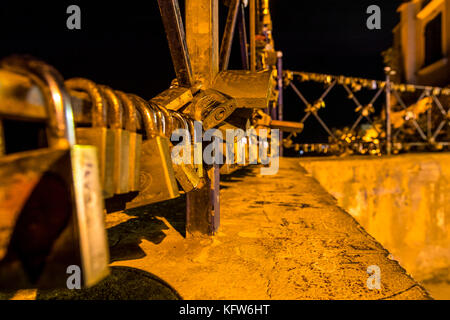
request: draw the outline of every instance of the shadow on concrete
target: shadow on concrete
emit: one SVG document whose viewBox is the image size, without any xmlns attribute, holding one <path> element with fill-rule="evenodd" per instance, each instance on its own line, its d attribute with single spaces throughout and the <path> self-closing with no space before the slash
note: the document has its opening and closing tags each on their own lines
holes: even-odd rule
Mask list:
<svg viewBox="0 0 450 320">
<path fill-rule="evenodd" d="M 255 172 L 253 170 L 254 167 L 244 167 L 240 169 L 239 169 L 234 172 L 230 174 L 225 175 L 221 175 L 220 180 L 221 182 L 220 189 L 227 189 L 230 187 L 222 184 L 222 182 L 228 183 L 229 182 L 237 182 L 241 181 L 246 177 L 256 176 Z"/>
<path fill-rule="evenodd" d="M 186 237 L 186 204 L 185 195 L 182 195 L 178 198 L 164 202 L 127 210 L 123 212 L 133 217 L 126 221 L 108 229 L 108 237 L 110 252 L 111 262 L 125 260 L 140 259 L 146 255 L 139 245 L 143 239 L 147 240 L 155 244 L 161 243 L 167 235 L 162 231 L 170 229 L 161 218 L 163 218 L 178 232 L 184 237 Z"/>
<path fill-rule="evenodd" d="M 167 235 L 162 231 L 170 229 L 161 218 L 165 219 L 182 237 L 186 237 L 186 196 L 182 195 L 175 199 L 123 211 L 126 214 L 132 217 L 132 218 L 107 230 L 110 250 L 110 256 L 111 262 L 118 261 L 138 259 L 142 258 L 146 256 L 145 252 L 139 247 L 143 239 L 159 245 Z M 221 176 L 221 182 L 235 182 L 243 180 L 246 177 L 256 175 L 252 169 L 247 167 L 238 170 L 228 175 Z M 221 184 L 220 188 L 225 190 L 228 186 Z"/>
<path fill-rule="evenodd" d="M 127 267 L 111 267 L 111 274 L 105 279 L 93 287 L 79 290 L 59 289 L 61 290 L 39 290 L 37 294 L 36 300 L 181 300 L 182 298 L 176 290 L 163 280 L 152 274 L 138 269 Z"/>
</svg>

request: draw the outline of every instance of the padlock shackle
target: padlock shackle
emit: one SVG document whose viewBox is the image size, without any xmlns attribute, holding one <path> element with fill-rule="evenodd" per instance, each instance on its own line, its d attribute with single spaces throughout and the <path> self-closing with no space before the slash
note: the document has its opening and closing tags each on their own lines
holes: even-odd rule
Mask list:
<svg viewBox="0 0 450 320">
<path fill-rule="evenodd" d="M 91 109 L 92 127 L 98 127 L 107 128 L 107 111 L 105 105 L 105 100 L 102 95 L 98 86 L 92 81 L 87 79 L 81 78 L 71 78 L 73 79 L 66 80 L 65 84 L 68 89 L 87 93 L 90 98 L 91 104 Z"/>
<path fill-rule="evenodd" d="M 156 110 L 151 106 L 149 102 L 148 102 L 142 98 L 134 94 L 128 94 L 129 97 L 137 103 L 135 104 L 140 104 L 151 112 L 152 116 L 153 119 L 152 119 L 154 127 L 155 128 L 154 131 L 157 132 L 158 123 L 159 119 L 158 120 L 157 111 L 159 110 Z"/>
<path fill-rule="evenodd" d="M 166 118 L 157 105 L 155 104 L 150 100 L 149 102 L 148 100 L 148 106 L 155 114 L 157 122 L 157 124 L 160 136 L 164 137 L 165 136 L 166 136 L 167 131 L 166 122 Z"/>
<path fill-rule="evenodd" d="M 125 130 L 132 132 L 136 132 L 137 130 L 137 114 L 135 105 L 129 95 L 121 91 L 116 90 L 115 92 L 117 96 L 121 101 L 124 113 L 123 111 L 124 126 Z"/>
<path fill-rule="evenodd" d="M 187 118 L 187 121 L 189 125 L 189 129 L 191 136 L 191 138 L 192 142 L 196 142 L 195 139 L 195 129 L 194 120 L 191 118 Z"/>
<path fill-rule="evenodd" d="M 171 137 L 171 134 L 174 127 L 173 122 L 173 118 L 170 114 L 168 110 L 168 109 L 163 106 L 158 105 L 154 104 L 154 107 L 158 109 L 160 113 L 164 116 L 165 121 L 161 121 L 165 124 L 164 130 L 163 130 L 165 135 L 169 138 Z"/>
<path fill-rule="evenodd" d="M 66 148 L 75 144 L 75 134 L 71 98 L 66 89 L 63 78 L 57 70 L 44 62 L 28 56 L 22 56 L 14 55 L 4 59 L 0 62 L 1 67 L 13 72 L 21 74 L 30 78 L 38 87 L 41 91 L 45 100 L 49 129 L 47 131 L 49 135 L 49 146 L 57 148 Z"/>
<path fill-rule="evenodd" d="M 123 109 L 122 104 L 120 100 L 115 93 L 110 87 L 103 85 L 99 85 L 100 91 L 104 98 L 107 104 L 107 110 L 109 126 L 112 129 L 124 129 L 123 113 Z"/>
<path fill-rule="evenodd" d="M 181 114 L 175 111 L 171 111 L 173 118 L 177 120 L 179 124 L 184 128 L 182 129 L 188 130 L 186 131 L 190 132 L 188 122 Z M 175 130 L 175 127 L 174 128 Z"/>
<path fill-rule="evenodd" d="M 153 109 L 150 108 L 147 102 L 143 99 L 135 95 L 129 95 L 132 100 L 136 103 L 136 107 L 137 111 L 141 114 L 146 136 L 148 140 L 149 139 L 153 137 L 158 135 L 158 131 L 156 127 L 156 114 Z"/>
</svg>

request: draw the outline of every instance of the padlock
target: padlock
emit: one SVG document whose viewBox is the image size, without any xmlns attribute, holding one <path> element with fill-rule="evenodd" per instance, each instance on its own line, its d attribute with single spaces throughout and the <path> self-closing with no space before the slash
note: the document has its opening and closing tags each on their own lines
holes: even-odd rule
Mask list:
<svg viewBox="0 0 450 320">
<path fill-rule="evenodd" d="M 178 197 L 179 193 L 171 161 L 169 147 L 169 139 L 159 133 L 163 132 L 157 130 L 157 118 L 154 110 L 150 107 L 146 101 L 139 97 L 131 94 L 130 96 L 142 118 L 143 126 L 145 129 L 145 139 L 142 144 L 141 151 L 140 180 L 139 193 L 137 197 L 127 204 L 127 208 L 137 207 Z"/>
<path fill-rule="evenodd" d="M 105 101 L 99 89 L 96 84 L 89 80 L 81 78 L 67 79 L 65 83 L 68 89 L 88 93 L 91 103 L 91 122 L 92 127 L 79 127 L 75 129 L 77 143 L 84 145 L 92 145 L 97 148 L 103 192 L 104 198 L 111 198 L 114 194 L 114 170 L 115 166 L 114 147 L 114 134 L 112 130 L 107 127 L 107 117 Z"/>
<path fill-rule="evenodd" d="M 140 175 L 142 140 L 142 135 L 137 132 L 137 112 L 135 104 L 133 100 L 129 95 L 124 93 L 120 91 L 116 91 L 117 95 L 122 102 L 123 110 L 124 129 L 128 132 L 129 138 L 129 153 L 128 157 L 129 161 L 128 174 L 128 182 L 130 191 L 140 191 Z"/>
<path fill-rule="evenodd" d="M 114 168 L 113 170 L 114 174 L 113 178 L 114 188 L 114 194 L 124 194 L 130 192 L 129 174 L 130 168 L 129 156 L 130 152 L 130 132 L 123 128 L 124 121 L 123 120 L 123 107 L 121 101 L 113 90 L 106 86 L 99 86 L 100 89 L 107 103 L 107 111 L 109 126 L 110 130 L 113 132 L 114 160 Z"/>
<path fill-rule="evenodd" d="M 192 162 L 197 173 L 200 178 L 204 177 L 203 157 L 202 142 L 202 126 L 200 121 L 197 122 L 201 125 L 196 127 L 195 122 L 192 118 L 187 118 L 186 120 L 189 126 L 189 131 L 191 136 L 192 146 Z M 200 132 L 197 131 L 200 130 Z"/>
<path fill-rule="evenodd" d="M 202 180 L 199 175 L 196 169 L 192 163 L 192 161 L 188 161 L 191 163 L 187 163 L 184 161 L 175 161 L 172 158 L 173 169 L 174 167 L 175 176 L 177 180 L 185 192 L 189 192 L 194 190 L 200 187 Z M 172 117 L 177 120 L 183 129 L 189 132 L 189 126 L 186 119 L 178 112 L 171 112 Z M 183 141 L 183 143 L 188 143 L 192 153 L 192 145 L 191 141 Z M 186 158 L 192 159 L 192 155 L 193 154 L 189 154 Z"/>
<path fill-rule="evenodd" d="M 42 62 L 24 57 L 12 57 L 2 61 L 1 67 L 30 78 L 43 94 L 47 116 L 47 133 L 48 147 L 40 149 L 9 154 L 0 158 L 0 285 L 1 289 L 42 288 L 67 288 L 71 274 L 77 273 L 84 285 L 89 286 L 93 285 L 108 275 L 109 256 L 103 214 L 103 200 L 101 192 L 96 149 L 94 147 L 74 145 L 75 139 L 71 101 L 65 88 L 62 78 L 56 70 Z"/>
<path fill-rule="evenodd" d="M 192 164 L 187 164 L 183 162 L 179 163 L 174 162 L 171 155 L 172 165 L 176 179 L 182 188 L 185 192 L 189 192 L 200 186 L 201 179 L 199 177 Z M 150 108 L 154 110 L 156 114 L 158 120 L 160 132 L 160 136 L 164 136 L 169 139 L 170 153 L 172 155 L 173 144 L 170 140 L 172 135 L 172 132 L 175 127 L 175 119 L 172 114 L 179 114 L 179 113 L 172 111 L 167 110 L 165 107 L 156 105 L 150 99 L 149 104 Z M 185 130 L 187 127 L 187 122 L 185 125 Z"/>
</svg>

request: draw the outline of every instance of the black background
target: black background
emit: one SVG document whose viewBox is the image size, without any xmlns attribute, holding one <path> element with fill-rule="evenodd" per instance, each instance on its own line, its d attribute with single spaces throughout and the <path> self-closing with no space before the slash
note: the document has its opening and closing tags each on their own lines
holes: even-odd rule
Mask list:
<svg viewBox="0 0 450 320">
<path fill-rule="evenodd" d="M 78 76 L 87 78 L 123 91 L 136 93 L 147 99 L 166 89 L 175 76 L 156 0 L 144 1 L 129 0 L 119 2 L 95 1 L 62 1 L 54 2 L 42 1 L 30 2 L 2 0 L 0 6 L 0 58 L 15 53 L 26 53 L 46 61 L 56 67 L 65 78 Z M 341 1 L 321 0 L 308 1 L 292 0 L 271 0 L 271 7 L 276 49 L 284 52 L 284 68 L 293 70 L 346 75 L 377 79 L 383 79 L 383 61 L 380 54 L 392 44 L 392 30 L 399 20 L 397 9 L 402 0 Z M 333 110 L 323 115 L 324 119 L 331 127 L 346 124 L 354 117 L 354 106 L 350 104 L 347 112 L 342 112 L 336 102 Z M 285 120 L 299 121 L 304 108 L 290 90 L 286 90 Z M 82 13 L 82 30 L 67 30 L 66 25 L 66 8 L 73 3 L 79 5 Z M 367 7 L 373 3 L 381 7 L 382 30 L 370 30 L 366 28 Z M 304 138 L 316 140 L 326 139 L 316 122 L 310 122 L 311 131 L 305 130 Z M 304 93 L 307 99 L 312 101 L 319 97 L 324 88 L 313 88 L 306 86 Z M 239 50 L 235 41 L 230 68 L 240 69 Z M 222 31 L 227 9 L 221 4 L 220 23 Z M 342 101 L 342 97 L 331 96 L 330 101 Z M 363 95 L 360 100 L 371 100 Z M 179 3 L 183 10 L 183 0 Z"/>
</svg>

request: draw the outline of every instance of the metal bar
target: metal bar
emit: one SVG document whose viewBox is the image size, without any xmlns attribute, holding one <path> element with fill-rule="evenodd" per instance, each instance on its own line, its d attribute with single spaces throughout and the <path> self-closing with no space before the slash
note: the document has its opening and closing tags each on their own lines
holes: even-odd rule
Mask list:
<svg viewBox="0 0 450 320">
<path fill-rule="evenodd" d="M 427 138 L 421 127 L 419 125 L 415 119 L 412 119 L 411 121 L 418 132 L 422 139 L 427 140 Z M 405 104 L 396 90 L 392 90 L 397 100 L 400 104 L 405 111 L 407 108 Z M 425 94 L 423 92 L 418 100 L 419 101 L 422 99 Z"/>
<path fill-rule="evenodd" d="M 432 97 L 432 98 L 435 102 L 438 107 L 443 115 L 444 116 L 446 117 L 447 115 L 447 113 L 439 100 L 434 94 Z"/>
<path fill-rule="evenodd" d="M 349 95 L 351 95 L 351 98 L 357 106 L 358 107 L 363 108 L 363 107 L 359 101 L 358 101 L 354 95 L 354 93 L 350 90 L 346 84 L 343 84 L 344 89 L 346 90 Z"/>
<path fill-rule="evenodd" d="M 211 176 L 211 199 L 213 215 L 212 222 L 211 230 L 212 234 L 217 232 L 220 225 L 220 168 L 219 164 L 213 164 L 212 168 L 211 168 L 209 173 Z"/>
<path fill-rule="evenodd" d="M 219 71 L 219 37 L 218 14 L 218 0 L 185 0 L 186 31 L 186 39 L 192 65 L 193 74 L 196 81 L 202 83 L 203 89 L 207 89 L 211 87 Z"/>
<path fill-rule="evenodd" d="M 386 151 L 387 155 L 391 155 L 392 145 L 392 140 L 391 133 L 392 135 L 391 118 L 391 94 L 390 73 L 390 69 L 386 74 L 386 84 L 385 88 L 386 96 Z"/>
<path fill-rule="evenodd" d="M 271 113 L 270 114 L 272 119 L 278 120 L 277 119 L 278 117 L 277 108 L 274 103 L 271 107 L 271 111 L 270 109 Z"/>
<path fill-rule="evenodd" d="M 427 137 L 429 140 L 432 136 L 432 121 L 431 116 L 432 118 L 432 112 L 431 108 L 427 110 Z"/>
<path fill-rule="evenodd" d="M 412 87 L 417 90 L 429 90 L 430 88 L 434 88 L 439 90 L 441 91 L 445 88 L 439 87 L 433 87 L 421 85 L 403 84 L 399 84 L 391 82 L 392 86 L 407 85 Z M 301 76 L 306 74 L 307 75 L 319 75 L 325 77 L 329 77 L 333 79 L 337 79 L 341 76 L 332 75 L 328 74 L 321 74 L 306 72 L 292 71 L 288 70 L 294 75 Z M 384 88 L 386 83 L 385 81 L 381 81 L 370 79 L 361 78 L 343 77 L 349 79 L 353 79 L 370 82 L 375 82 L 380 86 L 384 86 Z"/>
<path fill-rule="evenodd" d="M 239 8 L 238 26 L 240 39 L 241 58 L 242 62 L 242 66 L 244 70 L 249 70 L 249 58 L 248 49 L 247 32 L 246 27 L 245 12 L 245 8 L 243 2 L 241 1 Z"/>
<path fill-rule="evenodd" d="M 277 51 L 277 79 L 278 99 L 278 120 L 282 121 L 283 119 L 283 64 L 282 60 L 283 54 L 281 51 Z"/>
<path fill-rule="evenodd" d="M 363 117 L 362 112 L 358 117 L 351 129 L 350 131 L 352 132 L 354 131 L 356 127 L 360 122 L 363 119 L 364 115 Z"/>
<path fill-rule="evenodd" d="M 278 119 L 279 121 L 283 121 L 283 62 L 282 60 L 283 54 L 280 50 L 277 53 L 277 76 L 278 98 Z M 283 143 L 280 143 L 279 150 L 279 154 L 282 158 L 283 154 Z M 279 141 L 283 142 L 283 131 L 280 130 L 279 135 L 280 133 L 280 139 Z"/>
<path fill-rule="evenodd" d="M 318 115 L 316 112 L 313 112 L 313 114 L 321 125 L 327 132 L 332 138 L 336 139 L 334 135 L 327 126 Z"/>
<path fill-rule="evenodd" d="M 251 58 L 250 66 L 250 70 L 253 72 L 257 71 L 256 70 L 256 29 L 255 31 L 256 25 L 256 6 L 255 1 L 257 0 L 251 0 L 249 1 L 250 13 L 250 60 Z"/>
<path fill-rule="evenodd" d="M 282 130 L 288 132 L 295 133 L 299 133 L 303 131 L 304 125 L 301 123 L 288 121 L 272 120 L 271 119 L 270 126 L 271 128 L 276 129 Z"/>
<path fill-rule="evenodd" d="M 442 120 L 432 137 L 432 140 L 435 140 L 438 135 L 441 131 L 447 122 L 447 121 L 444 120 L 443 122 Z"/>
<path fill-rule="evenodd" d="M 375 102 L 384 90 L 384 88 L 380 88 L 372 99 L 369 103 L 370 104 L 374 105 L 373 104 L 374 102 L 375 104 Z"/>
<path fill-rule="evenodd" d="M 192 69 L 188 50 L 186 40 L 184 28 L 179 7 L 177 0 L 158 0 L 159 7 L 167 38 L 176 75 L 180 86 L 191 87 L 193 83 Z"/>
<path fill-rule="evenodd" d="M 404 103 L 402 98 L 400 96 L 396 90 L 392 90 L 392 93 L 393 91 L 395 97 L 400 104 L 405 111 L 407 108 L 406 104 Z"/>
<path fill-rule="evenodd" d="M 306 113 L 305 115 L 300 122 L 300 123 L 304 123 L 308 118 L 311 114 L 311 112 Z"/>
<path fill-rule="evenodd" d="M 432 136 L 432 121 L 431 116 L 432 118 L 432 111 L 430 107 L 427 111 L 427 137 L 429 140 Z M 427 89 L 426 91 L 426 96 L 429 97 L 430 97 L 430 93 Z"/>
<path fill-rule="evenodd" d="M 319 99 L 322 100 L 328 95 L 332 88 L 336 85 L 337 81 L 334 81 L 334 82 L 330 84 L 323 94 L 321 96 Z"/>
<path fill-rule="evenodd" d="M 234 35 L 237 17 L 239 12 L 240 0 L 231 0 L 229 7 L 227 18 L 219 54 L 219 62 L 220 70 L 223 71 L 228 69 L 229 62 Z"/>
<path fill-rule="evenodd" d="M 304 106 L 308 106 L 309 103 L 301 93 L 295 85 L 291 82 L 289 84 L 294 91 L 299 97 L 303 102 L 306 105 Z"/>
<path fill-rule="evenodd" d="M 219 71 L 219 50 L 218 9 L 218 0 L 186 0 L 186 35 L 193 65 L 193 70 L 196 81 L 200 81 L 203 85 L 204 90 L 211 87 Z M 204 182 L 203 186 L 196 190 L 187 193 L 186 200 L 186 211 L 188 223 L 187 228 L 187 233 L 192 234 L 198 233 L 210 235 L 217 230 L 218 223 L 215 219 L 220 216 L 219 195 L 218 188 L 213 185 L 221 180 L 216 175 L 214 169 L 209 169 L 210 173 L 203 176 Z M 201 120 L 201 115 L 204 110 L 194 110 L 195 120 Z M 212 197 L 212 190 L 218 191 Z"/>
</svg>

